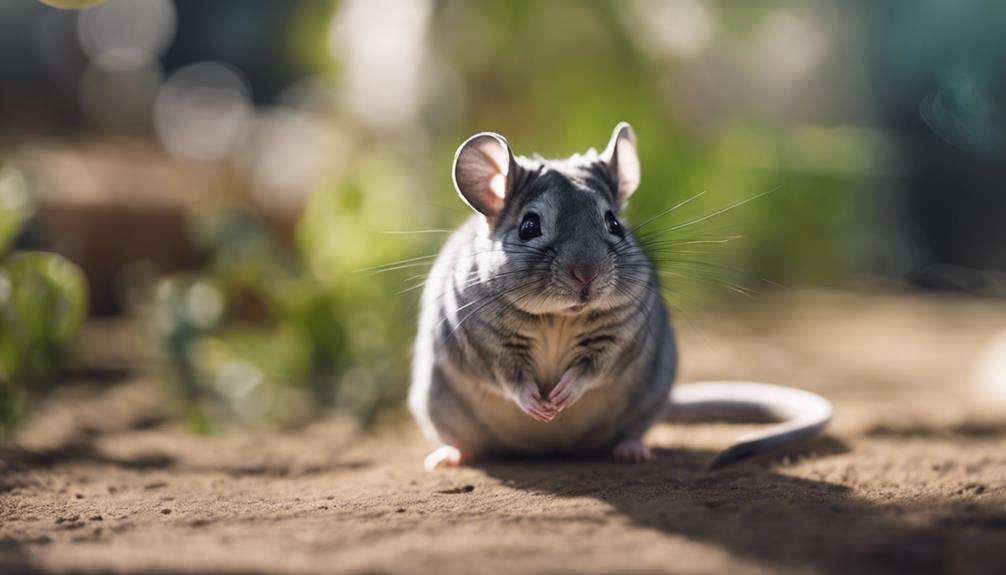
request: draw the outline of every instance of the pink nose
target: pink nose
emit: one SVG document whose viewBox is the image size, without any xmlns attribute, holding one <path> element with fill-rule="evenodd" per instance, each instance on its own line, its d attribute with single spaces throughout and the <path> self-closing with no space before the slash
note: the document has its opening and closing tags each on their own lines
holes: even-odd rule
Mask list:
<svg viewBox="0 0 1006 575">
<path fill-rule="evenodd" d="M 572 276 L 585 286 L 589 285 L 598 275 L 598 270 L 595 268 L 575 265 L 571 267 L 570 272 Z"/>
</svg>

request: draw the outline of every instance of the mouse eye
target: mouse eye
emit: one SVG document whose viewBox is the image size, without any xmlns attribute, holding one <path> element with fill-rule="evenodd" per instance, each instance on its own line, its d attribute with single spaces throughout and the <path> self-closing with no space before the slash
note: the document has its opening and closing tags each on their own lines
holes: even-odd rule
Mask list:
<svg viewBox="0 0 1006 575">
<path fill-rule="evenodd" d="M 624 237 L 625 233 L 621 224 L 612 211 L 608 210 L 605 214 L 605 220 L 609 233 L 620 237 Z"/>
<path fill-rule="evenodd" d="M 541 235 L 540 219 L 539 215 L 533 212 L 528 212 L 524 217 L 519 227 L 519 237 L 523 240 L 528 240 L 537 237 Z"/>
</svg>

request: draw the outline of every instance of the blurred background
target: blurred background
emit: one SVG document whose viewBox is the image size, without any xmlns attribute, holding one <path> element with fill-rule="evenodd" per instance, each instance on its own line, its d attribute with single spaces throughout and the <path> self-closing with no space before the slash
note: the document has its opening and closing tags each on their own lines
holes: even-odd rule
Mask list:
<svg viewBox="0 0 1006 575">
<path fill-rule="evenodd" d="M 723 212 L 671 234 L 716 242 L 664 270 L 668 299 L 684 316 L 713 306 L 754 305 L 767 293 L 802 288 L 964 295 L 993 301 L 1006 295 L 1006 4 L 992 0 L 816 1 L 584 0 L 491 2 L 428 0 L 110 0 L 85 11 L 61 10 L 30 0 L 0 0 L 0 437 L 9 434 L 39 400 L 57 386 L 113 383 L 142 373 L 166 387 L 191 430 L 204 433 L 235 424 L 296 425 L 338 408 L 367 424 L 402 409 L 420 287 L 432 253 L 468 213 L 451 186 L 450 167 L 455 147 L 474 131 L 493 130 L 506 135 L 517 153 L 562 156 L 604 145 L 617 121 L 630 121 L 639 137 L 644 180 L 628 211 L 638 222 L 697 194 L 703 195 L 659 221 L 658 229 Z"/>
</svg>

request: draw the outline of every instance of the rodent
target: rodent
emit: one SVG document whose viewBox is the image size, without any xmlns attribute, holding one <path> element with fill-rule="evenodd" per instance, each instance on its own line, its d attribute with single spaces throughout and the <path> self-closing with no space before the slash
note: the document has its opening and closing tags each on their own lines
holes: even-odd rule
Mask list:
<svg viewBox="0 0 1006 575">
<path fill-rule="evenodd" d="M 438 254 L 423 291 L 408 404 L 422 431 L 439 446 L 425 460 L 428 469 L 504 454 L 594 453 L 608 450 L 615 458 L 641 462 L 654 457 L 642 440 L 644 433 L 658 420 L 685 412 L 768 415 L 786 422 L 742 439 L 717 456 L 712 464 L 721 465 L 820 433 L 832 417 L 833 408 L 826 399 L 805 391 L 766 384 L 720 382 L 683 385 L 671 395 L 679 354 L 655 267 L 621 213 L 639 184 L 641 173 L 634 130 L 625 122 L 617 124 L 605 149 L 556 160 L 515 155 L 503 135 L 487 132 L 476 134 L 460 145 L 454 158 L 453 179 L 458 194 L 476 212 L 454 232 Z"/>
</svg>

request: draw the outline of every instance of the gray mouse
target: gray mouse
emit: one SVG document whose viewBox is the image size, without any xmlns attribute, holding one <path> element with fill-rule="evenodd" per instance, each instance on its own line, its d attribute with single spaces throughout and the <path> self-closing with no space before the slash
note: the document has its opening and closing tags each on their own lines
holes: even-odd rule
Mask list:
<svg viewBox="0 0 1006 575">
<path fill-rule="evenodd" d="M 692 383 L 673 389 L 679 354 L 655 267 L 621 213 L 641 181 L 635 134 L 627 123 L 618 124 L 603 152 L 590 151 L 560 160 L 515 156 L 504 137 L 490 132 L 476 134 L 462 144 L 454 157 L 453 176 L 456 191 L 476 213 L 454 232 L 439 253 L 424 286 L 408 406 L 425 434 L 439 445 L 426 459 L 427 469 L 456 465 L 500 454 L 535 455 L 608 452 L 620 460 L 647 461 L 654 455 L 641 438 L 656 421 L 686 415 L 767 416 L 783 422 L 740 440 L 714 458 L 715 467 L 816 435 L 829 423 L 834 410 L 826 399 L 806 391 L 766 384 L 743 382 Z"/>
</svg>

